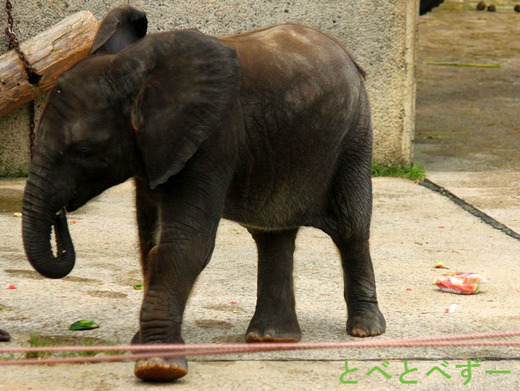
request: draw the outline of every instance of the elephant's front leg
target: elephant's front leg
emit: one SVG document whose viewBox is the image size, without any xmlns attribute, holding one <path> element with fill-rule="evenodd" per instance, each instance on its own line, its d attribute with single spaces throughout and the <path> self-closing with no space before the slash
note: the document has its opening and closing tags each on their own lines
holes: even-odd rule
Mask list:
<svg viewBox="0 0 520 391">
<path fill-rule="evenodd" d="M 295 248 L 295 240 L 298 229 L 268 232 L 249 229 L 257 245 L 258 253 L 258 272 L 257 303 L 255 313 L 246 332 L 246 342 L 298 342 L 302 337 L 295 310 L 295 300 L 293 288 L 293 255 Z"/>
<path fill-rule="evenodd" d="M 136 214 L 138 229 L 140 257 L 140 261 L 143 277 L 146 264 L 147 265 L 149 253 L 156 246 L 157 242 L 159 224 L 158 217 L 158 205 L 154 195 L 149 186 L 146 179 L 135 176 L 134 180 L 136 188 Z M 140 331 L 137 331 L 131 342 L 133 344 L 139 344 L 141 340 Z"/>
<path fill-rule="evenodd" d="M 162 204 L 160 210 L 160 233 L 158 243 L 149 253 L 143 266 L 145 292 L 140 317 L 140 325 L 139 342 L 144 344 L 183 343 L 181 332 L 183 316 L 187 300 L 196 279 L 210 259 L 214 246 L 220 213 L 205 208 L 204 203 L 195 195 L 188 201 L 184 199 L 171 196 L 169 205 Z M 136 361 L 135 374 L 140 379 L 152 381 L 171 381 L 187 375 L 187 363 L 184 357 L 171 359 L 155 358 Z"/>
<path fill-rule="evenodd" d="M 136 193 L 136 213 L 138 228 L 140 255 L 140 259 L 144 275 L 144 267 L 147 261 L 147 258 L 151 250 L 156 246 L 157 242 L 159 224 L 158 217 L 158 203 L 156 199 L 156 195 L 151 191 L 146 179 L 135 177 Z"/>
<path fill-rule="evenodd" d="M 194 283 L 211 254 L 212 246 L 202 254 L 199 249 L 206 246 L 195 241 L 185 242 L 161 243 L 150 252 L 145 270 L 145 292 L 140 317 L 140 343 L 148 344 L 171 343 L 183 343 L 181 332 L 182 323 L 185 306 Z M 184 357 L 172 359 L 153 358 L 137 361 L 135 368 L 135 375 L 143 380 L 158 381 L 171 381 L 187 375 L 187 363 Z M 208 239 L 200 238 L 204 241 L 214 243 L 214 233 Z"/>
<path fill-rule="evenodd" d="M 140 317 L 140 343 L 150 344 L 165 343 L 183 343 L 181 329 L 184 310 L 191 289 L 201 269 L 200 263 L 195 260 L 186 252 L 178 250 L 176 244 L 160 244 L 150 252 L 145 272 L 145 292 Z M 171 381 L 187 375 L 187 361 L 183 358 L 168 359 L 156 358 L 137 361 L 135 368 L 135 375 L 143 380 L 160 381 Z"/>
</svg>

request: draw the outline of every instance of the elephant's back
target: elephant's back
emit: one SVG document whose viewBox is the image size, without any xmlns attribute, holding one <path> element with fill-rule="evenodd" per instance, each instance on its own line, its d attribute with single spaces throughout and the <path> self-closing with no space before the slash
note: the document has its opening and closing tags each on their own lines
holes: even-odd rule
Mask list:
<svg viewBox="0 0 520 391">
<path fill-rule="evenodd" d="M 244 82 L 250 84 L 262 84 L 264 88 L 271 87 L 281 89 L 287 89 L 298 80 L 320 79 L 320 88 L 341 88 L 341 81 L 348 81 L 351 88 L 353 83 L 360 80 L 363 76 L 363 72 L 346 51 L 336 40 L 316 30 L 305 26 L 294 24 L 283 24 L 219 39 L 225 44 L 232 47 L 236 50 L 242 73 Z"/>
</svg>

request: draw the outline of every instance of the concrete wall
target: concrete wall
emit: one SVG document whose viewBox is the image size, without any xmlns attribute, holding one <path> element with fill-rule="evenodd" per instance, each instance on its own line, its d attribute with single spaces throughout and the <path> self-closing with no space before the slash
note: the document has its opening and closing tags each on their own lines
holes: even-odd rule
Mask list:
<svg viewBox="0 0 520 391">
<path fill-rule="evenodd" d="M 195 27 L 206 33 L 220 35 L 235 33 L 282 22 L 298 22 L 317 28 L 338 39 L 368 73 L 367 84 L 372 105 L 374 121 L 374 152 L 376 161 L 386 164 L 409 163 L 412 157 L 413 124 L 415 95 L 414 80 L 415 38 L 418 0 L 329 0 L 325 1 L 307 0 L 191 0 L 159 1 L 133 0 L 127 1 L 85 0 L 14 0 L 13 5 L 13 15 L 16 22 L 16 32 L 21 42 L 48 28 L 66 16 L 81 10 L 90 10 L 100 21 L 109 9 L 124 2 L 148 12 L 150 32 L 189 27 Z M 28 108 L 24 107 L 0 120 L 0 176 L 11 175 L 26 171 L 28 160 Z M 7 39 L 3 35 L 0 39 L 0 53 L 7 51 Z M 41 109 L 43 98 L 38 98 L 37 103 L 37 115 Z"/>
</svg>

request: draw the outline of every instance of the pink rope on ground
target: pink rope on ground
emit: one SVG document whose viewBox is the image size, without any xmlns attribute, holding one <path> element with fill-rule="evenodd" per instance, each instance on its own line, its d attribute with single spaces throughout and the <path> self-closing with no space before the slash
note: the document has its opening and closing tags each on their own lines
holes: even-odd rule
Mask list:
<svg viewBox="0 0 520 391">
<path fill-rule="evenodd" d="M 243 353 L 254 353 L 295 350 L 328 349 L 360 348 L 425 347 L 436 347 L 449 346 L 453 347 L 474 346 L 520 346 L 520 341 L 467 341 L 477 339 L 506 338 L 520 336 L 520 330 L 511 332 L 428 337 L 409 339 L 377 340 L 367 341 L 312 343 L 264 343 L 212 344 L 187 344 L 134 345 L 112 346 L 20 348 L 1 348 L 0 353 L 68 352 L 111 351 L 130 351 L 135 354 L 104 356 L 36 359 L 10 360 L 0 361 L 0 365 L 24 365 L 70 363 L 107 362 L 144 359 L 154 357 L 170 358 L 184 356 L 221 355 Z"/>
</svg>

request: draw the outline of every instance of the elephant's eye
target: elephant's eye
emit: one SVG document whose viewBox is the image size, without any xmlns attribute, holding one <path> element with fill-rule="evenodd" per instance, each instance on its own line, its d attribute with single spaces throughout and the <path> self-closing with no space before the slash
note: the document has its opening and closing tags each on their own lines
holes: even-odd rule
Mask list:
<svg viewBox="0 0 520 391">
<path fill-rule="evenodd" d="M 79 144 L 72 147 L 71 150 L 72 155 L 76 158 L 83 159 L 88 157 L 92 155 L 93 151 L 92 150 L 88 145 L 84 144 Z"/>
</svg>

